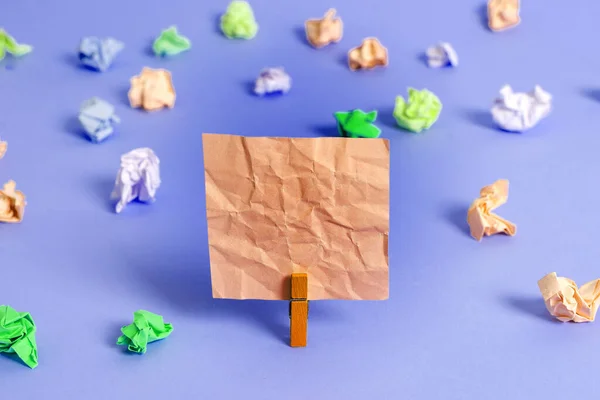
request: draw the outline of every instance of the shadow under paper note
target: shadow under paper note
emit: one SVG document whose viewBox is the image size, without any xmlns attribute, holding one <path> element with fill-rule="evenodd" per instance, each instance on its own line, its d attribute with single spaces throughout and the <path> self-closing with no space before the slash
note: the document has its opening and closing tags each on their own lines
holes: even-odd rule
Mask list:
<svg viewBox="0 0 600 400">
<path fill-rule="evenodd" d="M 157 297 L 181 312 L 197 315 L 199 319 L 219 321 L 232 318 L 268 333 L 285 345 L 289 345 L 289 301 L 213 299 L 208 257 L 199 251 L 191 249 L 174 255 L 165 253 L 151 254 L 146 250 L 130 254 L 127 258 L 137 283 L 141 285 L 140 290 L 153 298 Z M 315 318 L 321 320 L 337 320 L 328 311 L 328 304 L 315 305 L 311 302 L 309 318 Z"/>
<path fill-rule="evenodd" d="M 310 127 L 310 130 L 316 133 L 320 136 L 325 137 L 341 137 L 338 131 L 336 122 L 334 117 L 332 115 L 332 123 L 330 124 L 315 125 Z"/>
<path fill-rule="evenodd" d="M 157 296 L 180 311 L 191 313 L 201 319 L 220 320 L 235 318 L 265 331 L 285 343 L 289 329 L 288 302 L 273 301 L 213 299 L 209 265 L 203 256 L 194 259 L 186 257 L 163 257 L 159 256 L 137 261 L 139 265 L 133 273 L 137 276 L 136 280 L 143 286 L 142 290 L 147 291 L 150 296 Z"/>
</svg>

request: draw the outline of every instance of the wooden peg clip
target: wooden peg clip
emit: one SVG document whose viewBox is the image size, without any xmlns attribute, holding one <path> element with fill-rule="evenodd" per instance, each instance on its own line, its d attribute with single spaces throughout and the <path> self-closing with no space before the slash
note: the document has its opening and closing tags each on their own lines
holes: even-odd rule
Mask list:
<svg viewBox="0 0 600 400">
<path fill-rule="evenodd" d="M 290 347 L 306 347 L 307 343 L 308 301 L 308 278 L 306 273 L 293 273 L 291 277 L 290 316 Z"/>
</svg>

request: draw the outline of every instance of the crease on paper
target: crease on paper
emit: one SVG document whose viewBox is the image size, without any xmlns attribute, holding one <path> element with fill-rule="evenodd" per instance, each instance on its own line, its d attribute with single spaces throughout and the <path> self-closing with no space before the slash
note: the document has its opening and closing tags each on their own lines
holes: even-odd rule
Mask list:
<svg viewBox="0 0 600 400">
<path fill-rule="evenodd" d="M 479 241 L 485 236 L 489 236 L 500 233 L 512 236 L 516 235 L 516 225 L 492 212 L 494 210 L 507 202 L 508 196 L 509 181 L 505 179 L 500 179 L 490 185 L 483 187 L 480 192 L 480 197 L 473 202 L 468 211 L 467 219 L 472 237 Z"/>
<path fill-rule="evenodd" d="M 9 223 L 18 223 L 22 221 L 26 205 L 27 205 L 25 196 L 22 191 L 16 190 L 16 181 L 11 180 L 4 184 L 3 188 L 0 192 L 0 222 Z"/>
<path fill-rule="evenodd" d="M 575 282 L 569 279 L 562 277 L 557 277 L 557 274 L 554 272 L 547 275 L 538 281 L 538 285 L 542 294 L 546 307 L 552 316 L 563 322 L 593 322 L 599 306 L 600 294 L 600 279 L 593 280 L 585 284 L 578 288 Z"/>
<path fill-rule="evenodd" d="M 389 143 L 383 139 L 368 140 L 341 138 L 297 139 L 287 138 L 249 138 L 231 135 L 203 134 L 208 232 L 213 296 L 219 298 L 289 300 L 289 277 L 292 272 L 307 272 L 309 276 L 309 299 L 360 299 L 379 300 L 388 298 L 389 165 Z"/>
<path fill-rule="evenodd" d="M 343 33 L 343 23 L 340 17 L 336 17 L 336 10 L 332 8 L 327 11 L 322 19 L 310 19 L 305 22 L 305 29 L 307 41 L 315 48 L 320 48 L 332 43 L 337 43 L 342 39 Z"/>
</svg>

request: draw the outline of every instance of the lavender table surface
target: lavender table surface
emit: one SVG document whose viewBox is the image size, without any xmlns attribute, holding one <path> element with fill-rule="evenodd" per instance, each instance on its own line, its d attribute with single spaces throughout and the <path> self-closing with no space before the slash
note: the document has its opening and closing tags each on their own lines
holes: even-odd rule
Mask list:
<svg viewBox="0 0 600 400">
<path fill-rule="evenodd" d="M 3 60 L 0 71 L 0 136 L 9 142 L 8 154 L 0 163 L 0 182 L 14 179 L 29 201 L 22 225 L 0 225 L 0 302 L 31 313 L 37 323 L 40 364 L 34 371 L 0 355 L 0 399 L 12 399 L 288 399 L 523 400 L 577 396 L 590 399 L 600 395 L 593 369 L 600 354 L 600 324 L 561 324 L 548 317 L 536 281 L 551 270 L 582 283 L 600 277 L 599 214 L 595 211 L 600 165 L 600 57 L 597 48 L 599 1 L 586 0 L 561 4 L 536 0 L 522 1 L 522 25 L 499 34 L 485 28 L 485 2 L 477 0 L 370 1 L 345 0 L 335 4 L 257 0 L 252 3 L 261 30 L 252 41 L 228 41 L 217 30 L 218 17 L 227 7 L 227 1 L 82 0 L 8 0 L 2 7 L 1 25 L 19 41 L 35 46 L 31 54 L 18 61 Z M 322 301 L 311 304 L 308 348 L 288 348 L 288 304 L 279 302 L 212 300 L 206 231 L 201 132 L 307 137 L 336 135 L 333 112 L 354 108 L 380 110 L 379 125 L 392 147 L 390 263 L 391 299 L 383 302 Z M 163 183 L 155 205 L 130 204 L 120 216 L 113 213 L 108 199 L 122 153 L 148 145 L 160 157 Z M 554 95 L 554 112 L 537 127 L 523 134 L 506 134 L 493 127 L 488 107 L 505 82 L 522 92 L 538 84 Z M 467 234 L 466 209 L 481 187 L 503 177 L 511 181 L 509 202 L 498 213 L 519 225 L 516 238 L 496 236 L 477 243 Z M 175 109 L 148 114 L 128 107 L 129 79 L 145 66 L 170 69 L 178 96 Z M 431 130 L 417 136 L 397 129 L 391 116 L 395 95 L 405 95 L 408 86 L 431 89 L 445 104 L 440 119 Z M 176 328 L 168 340 L 150 345 L 145 356 L 124 354 L 115 344 L 121 326 L 131 321 L 133 311 L 142 308 L 161 314 Z M 122 120 L 114 137 L 98 146 L 87 141 L 77 123 L 80 102 L 96 95 L 114 104 Z M 110 70 L 103 74 L 79 68 L 76 51 L 80 38 L 90 35 L 113 36 L 127 45 Z M 318 51 L 306 45 L 303 20 L 320 16 L 333 5 L 346 24 L 343 41 Z M 390 67 L 368 72 L 349 72 L 345 53 L 368 36 L 376 36 L 389 48 Z M 263 67 L 282 65 L 293 79 L 291 92 L 280 98 L 256 98 L 251 93 L 253 81 Z M 173 23 L 193 42 L 192 50 L 170 60 L 157 59 L 150 53 L 153 39 Z M 438 41 L 452 42 L 460 57 L 459 69 L 428 70 L 421 54 Z"/>
</svg>

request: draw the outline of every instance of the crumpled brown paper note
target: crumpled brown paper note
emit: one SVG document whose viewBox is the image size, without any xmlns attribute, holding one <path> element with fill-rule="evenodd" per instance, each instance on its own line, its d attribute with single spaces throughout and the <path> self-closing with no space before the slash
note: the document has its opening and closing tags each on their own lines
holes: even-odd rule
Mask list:
<svg viewBox="0 0 600 400">
<path fill-rule="evenodd" d="M 389 142 L 384 139 L 322 138 L 258 138 L 216 134 L 203 134 L 208 234 L 213 298 L 285 300 L 290 298 L 289 289 L 291 273 L 303 272 L 308 274 L 309 299 L 348 299 L 379 300 L 388 299 L 389 163 Z"/>
<path fill-rule="evenodd" d="M 335 43 L 341 40 L 343 33 L 343 25 L 342 21 L 339 17 L 335 17 L 336 11 L 335 9 L 329 9 L 322 19 L 310 19 L 305 22 L 305 29 L 308 42 L 315 48 L 321 48 L 331 43 Z"/>
<path fill-rule="evenodd" d="M 0 158 L 1 160 L 4 156 L 7 150 L 7 142 L 3 141 L 0 140 Z"/>
<path fill-rule="evenodd" d="M 21 191 L 16 190 L 16 183 L 11 180 L 4 185 L 3 190 L 0 190 L 0 222 L 11 223 L 17 223 L 22 221 L 24 210 L 26 205 L 25 196 Z"/>
<path fill-rule="evenodd" d="M 519 14 L 520 8 L 520 0 L 488 0 L 488 26 L 493 31 L 500 31 L 517 26 L 520 22 L 520 18 Z"/>
<path fill-rule="evenodd" d="M 348 62 L 350 70 L 367 69 L 371 69 L 380 66 L 388 66 L 388 50 L 381 44 L 377 38 L 373 37 L 370 38 L 365 38 L 360 46 L 357 47 L 350 50 L 348 54 Z"/>
<path fill-rule="evenodd" d="M 507 202 L 508 194 L 509 180 L 501 179 L 490 185 L 483 187 L 480 192 L 480 197 L 473 202 L 468 211 L 467 220 L 470 227 L 471 234 L 476 240 L 480 241 L 484 235 L 488 236 L 500 233 L 504 233 L 513 237 L 516 233 L 516 225 L 491 212 L 492 211 Z"/>
<path fill-rule="evenodd" d="M 144 66 L 139 76 L 135 76 L 130 80 L 131 86 L 128 95 L 131 107 L 136 108 L 142 107 L 147 111 L 153 111 L 161 109 L 165 107 L 173 108 L 176 96 L 172 81 L 171 73 L 163 69 L 152 69 Z"/>
<path fill-rule="evenodd" d="M 578 289 L 576 283 L 569 279 L 563 277 L 559 277 L 553 272 L 540 279 L 538 284 L 547 308 L 551 315 L 563 322 L 573 321 L 574 322 L 590 322 L 594 321 L 598 308 L 600 296 L 600 279 L 593 280 L 583 285 Z"/>
</svg>

